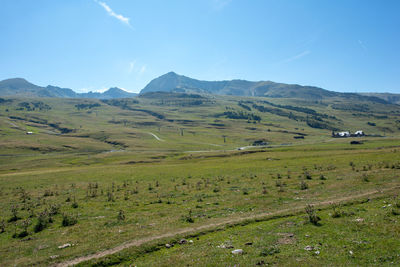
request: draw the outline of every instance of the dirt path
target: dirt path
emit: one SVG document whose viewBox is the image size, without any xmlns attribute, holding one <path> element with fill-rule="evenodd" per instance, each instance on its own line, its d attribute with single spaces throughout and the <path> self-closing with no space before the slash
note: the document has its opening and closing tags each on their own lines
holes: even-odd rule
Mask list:
<svg viewBox="0 0 400 267">
<path fill-rule="evenodd" d="M 153 136 L 153 137 L 159 141 L 166 141 L 160 138 L 156 135 L 153 133 L 149 132 L 149 134 Z"/>
<path fill-rule="evenodd" d="M 191 234 L 205 230 L 208 230 L 231 224 L 237 224 L 248 220 L 263 219 L 268 219 L 268 217 L 277 216 L 287 214 L 295 214 L 304 210 L 305 204 L 292 209 L 285 209 L 273 212 L 267 212 L 239 218 L 228 218 L 215 223 L 212 223 L 195 227 L 189 227 L 159 235 L 139 239 L 127 242 L 113 248 L 89 255 L 80 257 L 54 265 L 58 267 L 71 266 L 86 261 L 99 258 L 116 253 L 128 248 L 142 245 L 149 242 L 165 238 L 171 238 L 178 235 Z M 320 208 L 327 205 L 331 205 L 333 203 L 340 203 L 359 199 L 365 197 L 375 195 L 379 195 L 392 190 L 400 188 L 400 186 L 398 185 L 392 187 L 376 190 L 367 191 L 360 194 L 337 198 L 315 203 L 312 204 Z"/>
</svg>

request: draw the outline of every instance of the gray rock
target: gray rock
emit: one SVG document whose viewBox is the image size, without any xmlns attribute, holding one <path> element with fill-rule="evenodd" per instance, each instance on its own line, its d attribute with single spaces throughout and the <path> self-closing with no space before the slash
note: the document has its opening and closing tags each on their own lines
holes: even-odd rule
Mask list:
<svg viewBox="0 0 400 267">
<path fill-rule="evenodd" d="M 236 255 L 240 255 L 243 254 L 243 250 L 241 249 L 236 249 L 232 251 L 232 254 Z"/>
<path fill-rule="evenodd" d="M 71 247 L 71 244 L 69 243 L 64 244 L 57 247 L 60 249 L 63 249 L 69 247 Z"/>
</svg>

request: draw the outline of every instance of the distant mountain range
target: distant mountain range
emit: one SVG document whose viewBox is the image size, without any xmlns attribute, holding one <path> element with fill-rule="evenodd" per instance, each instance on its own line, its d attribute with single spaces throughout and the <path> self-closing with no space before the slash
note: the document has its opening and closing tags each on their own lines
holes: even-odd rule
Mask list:
<svg viewBox="0 0 400 267">
<path fill-rule="evenodd" d="M 312 86 L 303 86 L 295 84 L 290 84 L 278 83 L 270 81 L 261 81 L 255 82 L 243 80 L 209 81 L 203 81 L 194 79 L 171 72 L 169 72 L 151 81 L 145 88 L 141 90 L 140 94 L 159 91 L 163 92 L 196 93 L 201 93 L 223 95 L 252 96 L 259 96 L 279 98 L 298 98 L 318 100 L 329 97 L 344 97 L 352 99 L 363 100 L 384 103 L 393 102 L 390 100 L 397 99 L 394 96 L 400 97 L 400 95 L 392 94 L 391 98 L 383 94 L 376 93 L 372 94 L 340 93 Z"/>
<path fill-rule="evenodd" d="M 75 93 L 72 89 L 66 88 L 62 88 L 50 85 L 46 87 L 37 86 L 21 78 L 15 78 L 11 79 L 0 81 L 0 96 L 9 96 L 32 97 L 46 97 L 69 98 L 90 98 L 101 99 L 124 98 L 128 98 L 136 96 L 137 94 L 128 92 L 118 88 L 117 87 L 111 88 L 106 91 L 102 93 L 97 92 L 81 93 Z"/>
<path fill-rule="evenodd" d="M 245 96 L 283 98 L 296 98 L 316 100 L 320 100 L 325 98 L 342 97 L 349 99 L 361 100 L 384 103 L 400 104 L 400 94 L 380 93 L 343 93 L 326 90 L 318 87 L 293 84 L 278 83 L 270 81 L 257 81 L 257 82 L 242 80 L 210 81 L 206 81 L 198 80 L 171 72 L 170 72 L 152 80 L 146 87 L 141 90 L 140 95 L 152 92 L 166 92 L 207 94 Z M 115 98 L 128 98 L 135 97 L 137 94 L 125 91 L 116 87 L 110 89 L 102 93 L 97 92 L 81 93 L 76 93 L 71 89 L 52 86 L 43 87 L 35 85 L 21 78 L 14 78 L 0 81 L 0 96 L 41 97 L 76 98 L 110 99 Z"/>
</svg>

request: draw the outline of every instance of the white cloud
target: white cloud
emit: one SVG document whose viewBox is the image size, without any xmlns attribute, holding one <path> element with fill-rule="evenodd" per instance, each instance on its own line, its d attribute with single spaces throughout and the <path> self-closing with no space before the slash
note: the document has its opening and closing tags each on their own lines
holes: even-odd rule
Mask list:
<svg viewBox="0 0 400 267">
<path fill-rule="evenodd" d="M 233 0 L 212 0 L 212 5 L 213 9 L 217 11 L 222 9 L 228 5 L 229 5 L 229 3 Z"/>
<path fill-rule="evenodd" d="M 359 44 L 366 53 L 367 49 L 366 47 L 361 40 L 358 40 L 358 41 Z"/>
<path fill-rule="evenodd" d="M 130 27 L 132 27 L 130 23 L 130 18 L 124 16 L 120 14 L 116 14 L 105 2 L 100 2 L 102 1 L 93 0 L 97 3 L 104 8 L 109 15 L 116 18 L 117 19 L 123 23 L 129 26 Z"/>
<path fill-rule="evenodd" d="M 307 50 L 305 51 L 304 51 L 301 53 L 292 57 L 286 59 L 282 61 L 282 63 L 286 63 L 294 61 L 299 59 L 311 53 L 311 51 Z"/>
<path fill-rule="evenodd" d="M 144 65 L 140 68 L 139 73 L 139 75 L 141 75 L 146 71 L 147 67 L 148 66 Z"/>
<path fill-rule="evenodd" d="M 134 69 L 136 62 L 137 61 L 131 61 L 133 62 L 129 62 L 129 64 L 128 73 L 132 73 Z"/>
</svg>

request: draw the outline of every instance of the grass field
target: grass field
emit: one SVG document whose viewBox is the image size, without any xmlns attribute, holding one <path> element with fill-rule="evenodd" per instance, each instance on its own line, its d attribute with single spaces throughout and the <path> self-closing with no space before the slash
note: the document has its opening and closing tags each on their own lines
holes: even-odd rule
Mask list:
<svg viewBox="0 0 400 267">
<path fill-rule="evenodd" d="M 399 263 L 399 242 L 393 237 L 399 234 L 396 212 L 391 211 L 397 204 L 395 197 L 400 186 L 399 121 L 400 108 L 395 105 L 347 102 L 342 99 L 308 102 L 304 100 L 224 97 L 190 97 L 171 94 L 133 99 L 103 101 L 70 99 L 13 99 L 0 104 L 0 231 L 0 266 L 49 265 L 96 253 L 136 240 L 150 240 L 138 246 L 132 246 L 114 255 L 81 264 L 112 264 L 165 265 L 243 265 L 260 263 L 282 265 L 365 265 Z M 345 215 L 332 219 L 330 202 L 352 202 L 368 192 L 373 199 L 377 191 L 380 197 L 365 203 L 356 202 L 340 208 Z M 304 207 L 311 202 L 324 210 L 316 212 L 321 218 L 320 227 L 306 222 Z M 205 230 L 193 244 L 164 249 L 165 243 L 175 241 L 177 236 L 194 235 Z M 354 138 L 331 138 L 331 130 L 363 130 L 368 136 Z M 236 248 L 244 249 L 245 254 L 232 256 L 231 250 L 216 247 L 229 242 Z M 280 214 L 284 210 L 286 217 L 271 219 L 266 214 Z M 222 227 L 222 231 L 210 232 L 214 226 Z M 315 247 L 310 252 L 303 249 L 308 245 Z M 391 204 L 390 208 L 382 208 L 384 201 Z M 248 219 L 245 226 L 234 224 Z M 251 146 L 259 141 L 263 146 Z M 225 223 L 236 225 L 224 228 Z"/>
</svg>

